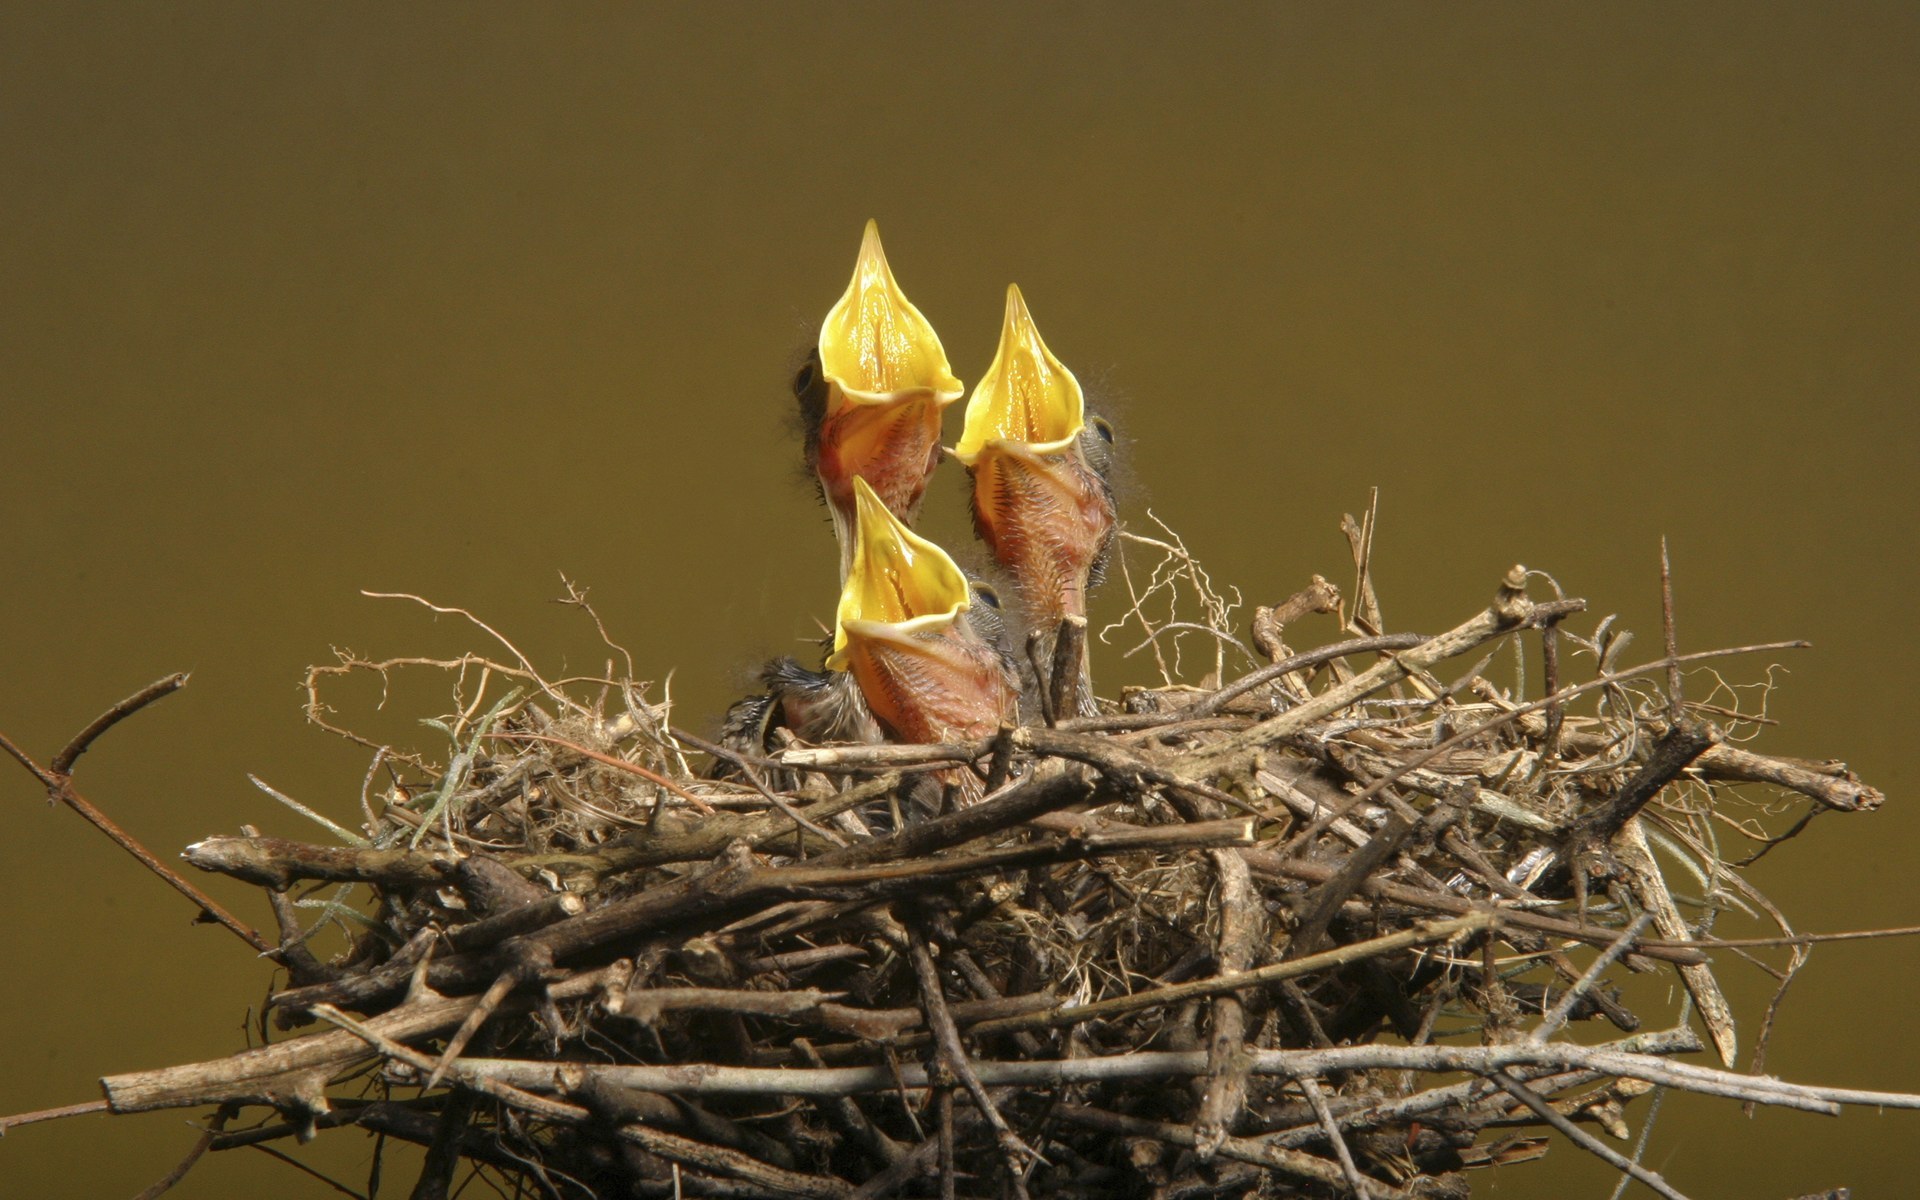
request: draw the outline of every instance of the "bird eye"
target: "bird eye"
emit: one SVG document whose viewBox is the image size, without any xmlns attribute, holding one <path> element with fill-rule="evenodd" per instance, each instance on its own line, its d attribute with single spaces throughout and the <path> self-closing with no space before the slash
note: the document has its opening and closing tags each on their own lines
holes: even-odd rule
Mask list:
<svg viewBox="0 0 1920 1200">
<path fill-rule="evenodd" d="M 812 389 L 817 381 L 816 362 L 810 358 L 799 370 L 795 375 L 792 382 L 792 389 L 795 395 L 804 395 Z"/>
<path fill-rule="evenodd" d="M 997 610 L 1002 609 L 1002 603 L 996 589 L 989 585 L 981 583 L 975 583 L 972 588 L 976 599 L 990 608 Z"/>
<path fill-rule="evenodd" d="M 1110 445 L 1115 441 L 1115 433 L 1110 423 L 1103 418 L 1095 416 L 1089 422 L 1099 438 L 1104 442 Z"/>
</svg>

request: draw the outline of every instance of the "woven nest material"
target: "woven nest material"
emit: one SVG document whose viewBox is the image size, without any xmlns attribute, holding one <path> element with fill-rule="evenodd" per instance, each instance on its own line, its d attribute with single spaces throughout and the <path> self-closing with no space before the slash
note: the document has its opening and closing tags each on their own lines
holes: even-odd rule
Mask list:
<svg viewBox="0 0 1920 1200">
<path fill-rule="evenodd" d="M 269 1001 L 280 1028 L 320 1026 L 226 1059 L 105 1079 L 116 1112 L 191 1105 L 272 1106 L 279 1121 L 211 1136 L 216 1149 L 351 1124 L 430 1147 L 416 1196 L 441 1195 L 469 1168 L 521 1196 L 1459 1196 L 1480 1170 L 1538 1158 L 1554 1130 L 1597 1152 L 1622 1144 L 1631 1100 L 1659 1085 L 1818 1109 L 1850 1098 L 1679 1061 L 1709 1049 L 1729 1068 L 1742 1054 L 1708 934 L 1760 920 L 1793 932 L 1737 862 L 1804 812 L 1871 809 L 1881 798 L 1840 766 L 1772 758 L 1741 747 L 1763 716 L 1765 687 L 1682 699 L 1682 655 L 1624 667 L 1625 638 L 1575 600 L 1534 598 L 1516 567 L 1483 611 L 1435 637 L 1383 632 L 1363 555 L 1351 605 L 1323 580 L 1253 617 L 1251 639 L 1176 538 L 1127 538 L 1128 629 L 1162 662 L 1160 685 L 1130 690 L 1095 717 L 1027 724 L 972 745 L 719 748 L 675 729 L 670 709 L 630 677 L 551 682 L 516 653 L 436 664 L 456 681 L 437 754 L 356 735 L 324 702 L 337 677 L 402 668 L 348 657 L 309 676 L 312 718 L 374 750 L 362 821 L 318 814 L 327 838 L 212 837 L 187 849 L 188 862 L 265 887 L 281 926 L 273 955 L 290 979 Z M 1543 665 L 1545 691 L 1530 697 L 1491 680 L 1516 657 Z M 350 948 L 323 962 L 308 942 L 328 924 L 348 930 Z M 942 811 L 956 772 L 973 773 L 984 801 Z M 1784 988 L 1808 950 L 1790 942 L 1766 953 Z M 1338 641 L 1302 652 L 1287 643 L 1339 621 Z M 1680 989 L 1635 987 L 1633 974 L 1677 977 Z M 1231 653 L 1263 664 L 1234 678 Z M 1206 677 L 1181 684 L 1182 654 Z"/>
</svg>

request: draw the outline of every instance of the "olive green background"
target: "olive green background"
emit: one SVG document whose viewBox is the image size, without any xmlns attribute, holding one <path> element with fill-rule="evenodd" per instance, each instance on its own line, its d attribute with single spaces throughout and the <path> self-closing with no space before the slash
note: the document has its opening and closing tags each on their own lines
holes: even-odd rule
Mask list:
<svg viewBox="0 0 1920 1200">
<path fill-rule="evenodd" d="M 1129 520 L 1156 512 L 1250 602 L 1273 602 L 1317 572 L 1352 583 L 1336 521 L 1381 488 L 1377 583 L 1392 626 L 1434 631 L 1477 611 L 1512 561 L 1544 569 L 1657 644 L 1657 539 L 1672 539 L 1683 649 L 1804 635 L 1818 648 L 1787 656 L 1761 749 L 1847 759 L 1891 797 L 1883 813 L 1822 819 L 1753 874 L 1805 929 L 1918 923 L 1908 741 L 1914 646 L 1919 12 L 1912 5 L 1182 6 L 7 5 L 0 29 L 0 730 L 46 758 L 103 706 L 169 670 L 193 670 L 191 687 L 108 736 L 83 763 L 78 785 L 160 853 L 243 823 L 298 837 L 318 832 L 252 789 L 245 771 L 347 820 L 366 757 L 303 723 L 297 679 L 336 644 L 379 656 L 486 648 L 458 622 L 358 590 L 406 590 L 474 609 L 550 669 L 598 670 L 604 654 L 581 615 L 549 604 L 568 574 L 694 727 L 709 726 L 760 655 L 789 650 L 832 617 L 835 565 L 830 528 L 799 474 L 784 385 L 792 361 L 846 282 L 864 218 L 878 217 L 895 270 L 970 384 L 990 359 L 1006 283 L 1020 283 L 1052 348 L 1103 397 L 1130 442 Z M 88 1100 L 97 1075 L 229 1053 L 270 981 L 267 967 L 0 762 L 0 1112 Z M 1910 1194 L 1914 1114 L 1855 1112 L 1837 1120 L 1674 1099 L 1664 1110 L 1648 1160 L 1694 1196 L 1786 1197 L 1848 1183 L 1863 1197 Z M 1920 946 L 1904 941 L 1824 947 L 1791 994 L 1767 1068 L 1795 1079 L 1920 1091 L 1909 1010 Z M 192 1142 L 188 1113 L 31 1126 L 0 1141 L 0 1195 L 129 1196 L 159 1177 Z M 176 1196 L 337 1195 L 256 1152 L 205 1160 Z M 1605 1197 L 1612 1174 L 1564 1145 L 1545 1162 L 1479 1180 L 1488 1194 Z M 370 1144 L 350 1131 L 292 1151 L 363 1188 Z M 1770 980 L 1730 958 L 1724 969 L 1749 1046 Z M 927 528 L 967 542 L 960 482 L 935 481 Z M 438 711 L 426 690 L 396 698 L 395 729 Z M 1099 647 L 1103 691 L 1147 670 Z M 269 920 L 255 892 L 210 882 L 254 921 Z"/>
</svg>

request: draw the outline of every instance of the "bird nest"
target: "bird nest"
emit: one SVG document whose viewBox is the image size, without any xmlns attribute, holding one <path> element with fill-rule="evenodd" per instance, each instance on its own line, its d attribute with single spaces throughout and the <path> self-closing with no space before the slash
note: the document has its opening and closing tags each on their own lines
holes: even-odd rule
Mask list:
<svg viewBox="0 0 1920 1200">
<path fill-rule="evenodd" d="M 257 1045 L 224 1059 L 103 1079 L 111 1111 L 216 1107 L 198 1150 L 238 1148 L 350 1125 L 427 1147 L 415 1197 L 447 1195 L 470 1170 L 516 1196 L 1461 1196 L 1478 1172 L 1540 1157 L 1556 1133 L 1671 1195 L 1623 1140 L 1633 1099 L 1661 1087 L 1816 1110 L 1911 1099 L 1785 1084 L 1758 1074 L 1771 1007 L 1742 1072 L 1734 1018 L 1715 976 L 1735 947 L 1786 985 L 1809 947 L 1741 869 L 1822 812 L 1871 810 L 1881 797 L 1839 765 L 1770 757 L 1742 746 L 1765 721 L 1766 684 L 1730 687 L 1709 664 L 1782 645 L 1683 655 L 1672 643 L 1650 661 L 1623 666 L 1627 635 L 1539 574 L 1513 568 L 1481 611 L 1439 635 L 1387 632 L 1369 580 L 1368 530 L 1350 522 L 1358 582 L 1346 599 L 1323 579 L 1251 617 L 1251 635 L 1176 537 L 1122 535 L 1126 618 L 1098 635 L 1159 662 L 1161 679 L 1101 703 L 1099 715 L 1036 720 L 969 744 L 724 747 L 688 734 L 634 670 L 556 681 L 476 619 L 494 649 L 449 661 L 342 657 L 308 675 L 311 720 L 371 750 L 366 787 L 314 811 L 261 786 L 326 829 L 312 842 L 220 835 L 187 848 L 188 863 L 261 886 L 279 927 L 265 936 L 175 880 L 285 971 Z M 329 703 L 345 676 L 448 675 L 454 696 L 426 751 L 359 733 Z M 39 775 L 71 804 L 73 760 L 102 729 L 169 689 L 168 680 L 112 710 Z M 1778 925 L 1740 943 L 1712 938 L 1720 917 Z M 1679 989 L 1635 986 L 1632 975 L 1677 978 Z M 980 802 L 955 806 L 959 771 Z M 1683 1060 L 1711 1049 L 1719 1068 Z"/>
</svg>

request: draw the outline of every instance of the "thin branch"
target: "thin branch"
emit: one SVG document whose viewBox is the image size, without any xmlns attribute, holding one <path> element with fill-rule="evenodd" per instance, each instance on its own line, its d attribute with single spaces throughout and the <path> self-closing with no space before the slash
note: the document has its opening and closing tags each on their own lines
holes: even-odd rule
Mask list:
<svg viewBox="0 0 1920 1200">
<path fill-rule="evenodd" d="M 138 711 L 184 687 L 189 679 L 189 673 L 177 672 L 153 682 L 109 708 L 73 738 L 55 757 L 49 765 L 50 773 L 61 776 L 70 776 L 74 764 L 102 734 Z"/>
<path fill-rule="evenodd" d="M 1670 1185 L 1659 1175 L 1600 1142 L 1559 1112 L 1528 1087 L 1515 1081 L 1503 1071 L 1489 1073 L 1489 1078 L 1576 1145 L 1643 1183 L 1668 1200 L 1687 1200 L 1686 1196 Z"/>
</svg>

